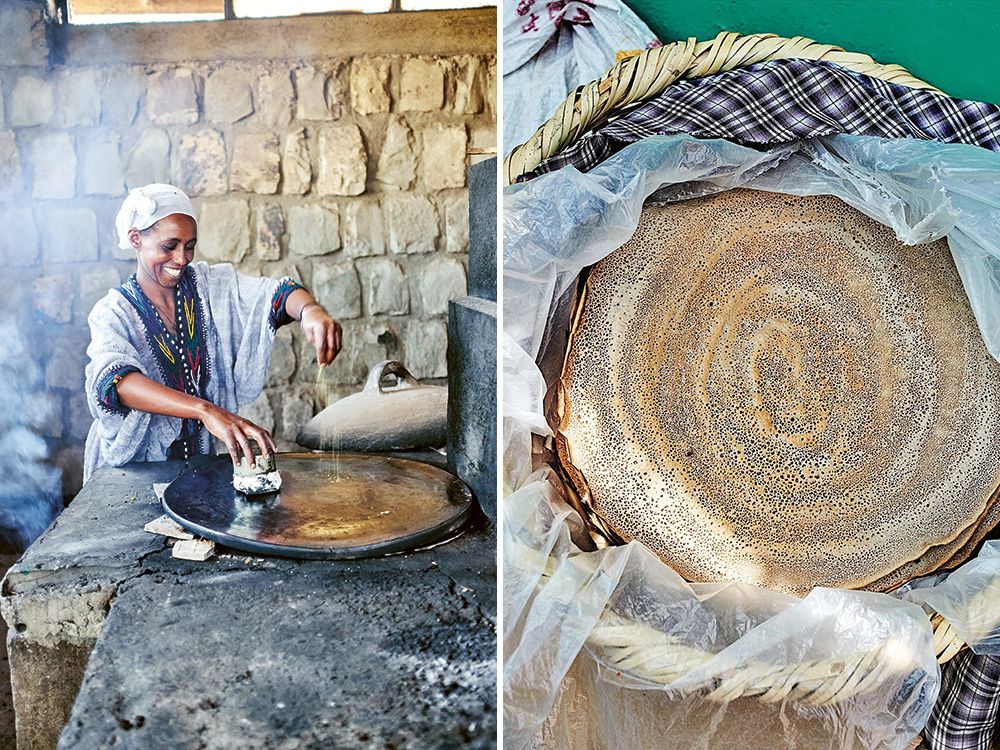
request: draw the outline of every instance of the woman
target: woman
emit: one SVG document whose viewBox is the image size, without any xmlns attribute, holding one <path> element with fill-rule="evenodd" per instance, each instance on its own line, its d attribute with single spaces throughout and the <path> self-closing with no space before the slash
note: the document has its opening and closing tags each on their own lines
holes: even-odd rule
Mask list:
<svg viewBox="0 0 1000 750">
<path fill-rule="evenodd" d="M 136 251 L 137 272 L 97 303 L 88 318 L 92 339 L 87 351 L 90 361 L 86 369 L 86 393 L 94 420 L 85 445 L 84 481 L 100 466 L 178 458 L 210 453 L 210 434 L 225 443 L 235 464 L 244 454 L 253 466 L 252 439 L 266 456 L 276 449 L 269 431 L 233 413 L 242 405 L 254 401 L 261 393 L 277 327 L 298 319 L 308 342 L 315 348 L 319 364 L 329 364 L 341 349 L 341 328 L 304 288 L 289 278 L 278 280 L 245 276 L 228 264 L 193 263 L 197 234 L 196 214 L 187 195 L 171 185 L 155 184 L 131 190 L 115 219 L 120 248 Z"/>
</svg>

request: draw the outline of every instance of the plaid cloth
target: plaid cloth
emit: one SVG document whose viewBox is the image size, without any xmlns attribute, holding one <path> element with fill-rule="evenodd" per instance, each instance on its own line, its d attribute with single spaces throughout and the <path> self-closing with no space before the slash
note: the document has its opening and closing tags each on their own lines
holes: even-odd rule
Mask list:
<svg viewBox="0 0 1000 750">
<path fill-rule="evenodd" d="M 929 718 L 924 735 L 930 750 L 990 750 L 1000 711 L 1000 657 L 974 654 L 966 649 L 943 667 L 941 692 Z"/>
<path fill-rule="evenodd" d="M 906 137 L 976 145 L 1000 152 L 1000 109 L 996 105 L 957 99 L 882 81 L 825 62 L 791 59 L 761 63 L 708 77 L 678 81 L 656 97 L 627 112 L 567 147 L 518 180 L 522 181 L 569 165 L 585 172 L 629 144 L 653 135 L 685 133 L 701 138 L 722 138 L 753 147 L 841 133 L 892 138 Z"/>
</svg>

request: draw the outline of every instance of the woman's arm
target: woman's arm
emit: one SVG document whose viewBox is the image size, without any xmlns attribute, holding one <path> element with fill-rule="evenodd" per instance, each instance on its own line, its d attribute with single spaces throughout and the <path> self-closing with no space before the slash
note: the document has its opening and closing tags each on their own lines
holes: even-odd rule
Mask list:
<svg viewBox="0 0 1000 750">
<path fill-rule="evenodd" d="M 300 288 L 293 291 L 285 300 L 285 312 L 294 319 L 299 320 L 307 342 L 315 348 L 319 365 L 326 365 L 332 362 L 342 348 L 342 328 L 314 298 L 307 290 Z"/>
<path fill-rule="evenodd" d="M 240 459 L 240 450 L 246 456 L 251 466 L 255 463 L 249 441 L 251 437 L 257 444 L 265 457 L 277 449 L 271 435 L 266 430 L 239 416 L 231 413 L 207 401 L 163 385 L 137 372 L 131 372 L 123 377 L 117 384 L 118 399 L 124 406 L 142 411 L 187 419 L 193 419 L 202 422 L 208 431 L 225 443 L 235 465 Z"/>
</svg>

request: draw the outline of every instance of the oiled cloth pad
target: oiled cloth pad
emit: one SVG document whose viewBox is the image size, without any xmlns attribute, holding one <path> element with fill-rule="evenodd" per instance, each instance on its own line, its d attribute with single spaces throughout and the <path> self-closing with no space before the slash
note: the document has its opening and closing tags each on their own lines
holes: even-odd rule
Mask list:
<svg viewBox="0 0 1000 750">
<path fill-rule="evenodd" d="M 741 190 L 675 204 L 646 207 L 633 239 L 591 269 L 573 331 L 561 384 L 559 449 L 579 489 L 605 521 L 624 538 L 641 540 L 679 573 L 694 581 L 743 581 L 802 595 L 816 585 L 888 590 L 916 576 L 962 562 L 999 519 L 996 491 L 1000 481 L 1000 367 L 987 353 L 945 241 L 908 248 L 891 231 L 832 197 L 801 197 Z"/>
</svg>

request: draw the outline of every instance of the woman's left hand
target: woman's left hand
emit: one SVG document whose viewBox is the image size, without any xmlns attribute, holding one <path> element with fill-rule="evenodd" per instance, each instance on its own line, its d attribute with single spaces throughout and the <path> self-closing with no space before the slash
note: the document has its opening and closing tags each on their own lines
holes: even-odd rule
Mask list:
<svg viewBox="0 0 1000 750">
<path fill-rule="evenodd" d="M 300 324 L 307 342 L 315 348 L 319 365 L 327 365 L 331 363 L 340 351 L 342 346 L 342 330 L 340 325 L 328 315 L 325 309 L 318 305 L 311 305 L 303 312 Z"/>
</svg>

